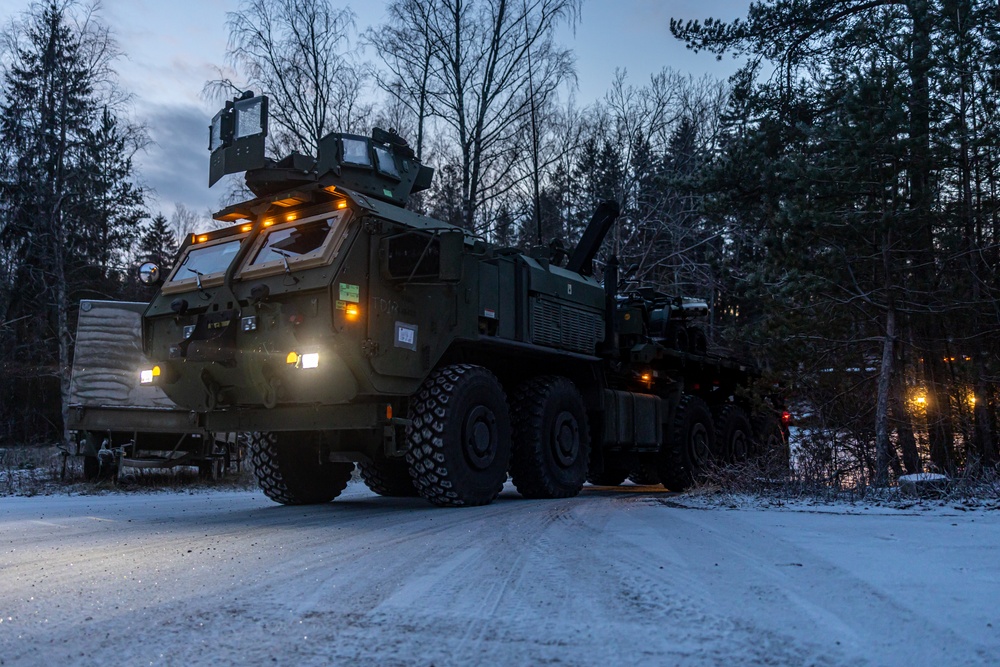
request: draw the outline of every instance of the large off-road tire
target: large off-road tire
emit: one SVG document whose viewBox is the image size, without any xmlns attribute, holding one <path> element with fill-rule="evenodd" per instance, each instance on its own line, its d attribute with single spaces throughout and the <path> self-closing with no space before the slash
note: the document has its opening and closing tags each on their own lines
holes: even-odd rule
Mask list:
<svg viewBox="0 0 1000 667">
<path fill-rule="evenodd" d="M 359 463 L 358 465 L 360 476 L 369 489 L 380 496 L 393 497 L 413 497 L 419 495 L 410 474 L 407 462 L 403 459 L 390 459 L 379 451 L 372 461 Z"/>
<path fill-rule="evenodd" d="M 735 404 L 729 403 L 717 407 L 714 411 L 715 418 L 714 422 L 718 448 L 726 462 L 739 462 L 746 461 L 751 455 L 754 449 L 754 436 L 750 421 L 743 410 Z"/>
<path fill-rule="evenodd" d="M 448 506 L 473 506 L 489 504 L 499 494 L 507 478 L 511 452 L 511 427 L 506 397 L 498 380 L 489 370 L 476 365 L 458 364 L 437 369 L 425 380 L 411 402 L 409 416 L 411 423 L 405 431 L 409 447 L 406 458 L 418 495 L 437 505 Z"/>
<path fill-rule="evenodd" d="M 585 408 L 582 397 L 573 382 L 566 378 L 557 376 L 540 376 L 523 383 L 515 392 L 511 408 L 514 431 L 511 476 L 518 493 L 527 498 L 565 498 L 577 495 L 586 480 L 590 449 L 590 441 Z"/>
<path fill-rule="evenodd" d="M 688 394 L 682 397 L 676 409 L 672 422 L 668 425 L 658 461 L 658 470 L 661 481 L 670 491 L 683 491 L 702 478 L 708 467 L 718 462 L 720 453 L 717 446 L 711 412 L 703 400 L 695 396 Z"/>
<path fill-rule="evenodd" d="M 321 434 L 312 432 L 257 432 L 250 435 L 248 446 L 253 471 L 261 489 L 267 497 L 276 502 L 287 505 L 319 504 L 331 501 L 343 491 L 351 477 L 354 465 L 349 463 L 320 462 Z"/>
<path fill-rule="evenodd" d="M 640 460 L 639 464 L 631 470 L 628 477 L 634 484 L 642 486 L 653 486 L 661 484 L 660 478 L 655 461 L 644 460 Z"/>
<path fill-rule="evenodd" d="M 611 467 L 606 467 L 599 473 L 588 473 L 587 480 L 591 484 L 599 486 L 618 486 L 622 484 L 629 475 L 629 471 L 625 468 Z"/>
</svg>

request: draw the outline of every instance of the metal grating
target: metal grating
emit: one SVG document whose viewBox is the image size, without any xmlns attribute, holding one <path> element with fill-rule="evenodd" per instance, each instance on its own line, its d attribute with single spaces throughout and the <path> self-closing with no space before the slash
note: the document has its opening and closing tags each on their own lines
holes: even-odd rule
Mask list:
<svg viewBox="0 0 1000 667">
<path fill-rule="evenodd" d="M 604 339 L 605 330 L 603 318 L 598 314 L 544 299 L 535 298 L 532 306 L 531 335 L 532 343 L 594 355 L 596 345 Z"/>
</svg>

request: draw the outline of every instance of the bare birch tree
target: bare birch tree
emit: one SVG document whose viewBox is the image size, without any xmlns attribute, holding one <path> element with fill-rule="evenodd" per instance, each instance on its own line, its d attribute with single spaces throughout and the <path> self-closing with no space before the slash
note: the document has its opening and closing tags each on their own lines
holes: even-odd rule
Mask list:
<svg viewBox="0 0 1000 667">
<path fill-rule="evenodd" d="M 372 41 L 388 71 L 380 81 L 395 94 L 406 97 L 415 113 L 441 120 L 460 158 L 461 191 L 463 224 L 472 230 L 479 222 L 476 212 L 502 180 L 488 181 L 488 174 L 503 174 L 531 147 L 517 143 L 521 128 L 529 121 L 532 104 L 574 77 L 572 54 L 554 43 L 555 28 L 566 23 L 574 26 L 582 3 L 578 0 L 430 0 L 422 4 L 412 0 L 393 0 L 389 6 L 389 23 L 372 33 Z"/>
<path fill-rule="evenodd" d="M 232 72 L 220 71 L 220 78 L 206 83 L 205 94 L 218 102 L 246 89 L 268 95 L 271 127 L 269 138 L 272 150 L 281 156 L 293 151 L 316 155 L 320 138 L 333 131 L 366 131 L 364 125 L 372 107 L 361 100 L 366 78 L 350 40 L 355 24 L 355 16 L 349 8 L 335 9 L 328 0 L 243 0 L 238 10 L 227 15 L 227 23 L 230 33 L 227 56 Z"/>
</svg>

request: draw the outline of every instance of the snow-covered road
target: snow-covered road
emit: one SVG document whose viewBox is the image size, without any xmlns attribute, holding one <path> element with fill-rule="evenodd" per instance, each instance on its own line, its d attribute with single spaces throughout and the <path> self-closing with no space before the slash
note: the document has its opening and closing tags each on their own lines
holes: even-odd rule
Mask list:
<svg viewBox="0 0 1000 667">
<path fill-rule="evenodd" d="M 586 488 L 578 499 L 526 502 L 509 489 L 490 507 L 452 510 L 433 508 L 422 501 L 382 499 L 353 484 L 339 500 L 324 506 L 282 507 L 253 492 L 0 498 L 0 665 L 367 665 L 598 665 L 636 663 L 655 665 L 967 665 L 1000 663 L 1000 513 L 849 508 L 764 510 L 684 509 L 672 495 L 651 490 Z"/>
</svg>

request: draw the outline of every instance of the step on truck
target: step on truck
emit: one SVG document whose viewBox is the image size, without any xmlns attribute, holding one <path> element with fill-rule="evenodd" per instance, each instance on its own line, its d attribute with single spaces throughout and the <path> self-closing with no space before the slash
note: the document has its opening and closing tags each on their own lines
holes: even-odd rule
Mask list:
<svg viewBox="0 0 1000 667">
<path fill-rule="evenodd" d="M 473 506 L 491 503 L 510 476 L 519 494 L 531 499 L 575 496 L 588 479 L 594 484 L 661 483 L 673 491 L 687 488 L 718 462 L 745 458 L 786 447 L 779 420 L 751 399 L 755 371 L 743 362 L 708 352 L 704 331 L 697 326 L 706 304 L 645 290 L 620 295 L 617 259 L 608 259 L 600 282 L 594 276 L 594 258 L 620 211 L 614 201 L 601 204 L 573 252 L 545 246 L 525 253 L 405 208 L 409 196 L 430 186 L 433 172 L 396 133 L 375 128 L 370 137 L 333 132 L 320 140 L 317 157 L 293 154 L 278 161 L 265 157 L 268 97 L 246 93 L 216 114 L 210 127 L 210 187 L 226 174 L 243 173 L 253 199 L 221 209 L 214 218 L 232 225 L 186 238 L 171 271 L 144 264 L 139 278 L 160 288 L 143 315 L 143 347 L 152 364 L 142 371 L 142 383 L 160 387 L 171 400 L 192 412 L 207 431 L 247 433 L 253 470 L 265 495 L 282 504 L 329 502 L 344 489 L 357 463 L 362 479 L 376 494 L 421 497 L 440 506 Z"/>
</svg>

